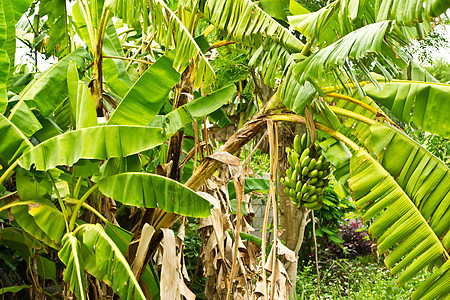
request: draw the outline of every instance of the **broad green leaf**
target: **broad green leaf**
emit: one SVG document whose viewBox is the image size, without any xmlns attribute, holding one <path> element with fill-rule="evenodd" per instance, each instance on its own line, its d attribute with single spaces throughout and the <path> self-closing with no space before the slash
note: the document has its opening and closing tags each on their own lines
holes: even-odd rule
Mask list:
<svg viewBox="0 0 450 300">
<path fill-rule="evenodd" d="M 32 73 L 27 73 L 25 74 L 21 74 L 13 76 L 11 87 L 10 86 L 10 91 L 15 93 L 18 94 L 34 79 L 34 74 Z"/>
<path fill-rule="evenodd" d="M 29 169 L 34 165 L 35 170 L 47 170 L 59 165 L 72 165 L 81 159 L 90 159 L 105 160 L 111 157 L 123 157 L 138 153 L 155 147 L 163 143 L 166 139 L 164 131 L 160 128 L 129 126 L 120 126 L 113 125 L 109 126 L 104 126 L 92 127 L 68 132 L 45 141 L 26 153 L 20 158 L 19 163 L 24 169 Z"/>
<path fill-rule="evenodd" d="M 103 178 L 99 182 L 99 189 L 107 196 L 124 204 L 135 206 L 150 208 L 158 208 L 181 215 L 193 217 L 200 217 L 204 218 L 210 216 L 211 203 L 190 189 L 176 181 L 169 178 L 153 174 L 145 173 L 123 173 Z"/>
<path fill-rule="evenodd" d="M 80 48 L 59 61 L 26 87 L 20 96 L 21 98 L 19 102 L 12 110 L 9 119 L 13 117 L 17 109 L 22 101 L 31 100 L 36 106 L 44 117 L 49 117 L 68 96 L 67 81 L 67 73 L 69 64 L 72 60 L 76 61 L 77 65 L 84 69 L 85 64 L 84 60 L 87 54 L 84 48 Z"/>
<path fill-rule="evenodd" d="M 6 293 L 10 292 L 12 293 L 16 293 L 24 289 L 31 288 L 31 285 L 21 285 L 19 286 L 12 286 L 8 287 L 0 288 L 0 295 L 4 295 Z"/>
<path fill-rule="evenodd" d="M 54 206 L 50 203 L 46 204 L 40 203 L 28 208 L 28 214 L 34 218 L 34 220 L 38 226 L 56 245 L 60 245 L 61 241 L 66 229 L 65 224 L 65 220 L 63 214 Z"/>
<path fill-rule="evenodd" d="M 68 113 L 70 117 L 71 128 L 76 128 L 77 105 L 78 97 L 78 91 L 79 77 L 76 63 L 73 59 L 69 64 L 67 72 L 68 101 L 70 105 L 66 105 L 69 109 Z"/>
<path fill-rule="evenodd" d="M 38 240 L 51 247 L 55 249 L 60 249 L 59 242 L 58 242 L 51 239 L 44 230 L 41 229 L 33 216 L 28 213 L 28 205 L 22 205 L 20 206 L 16 206 L 11 209 L 16 221 L 21 228 L 26 232 L 31 235 Z M 46 225 L 49 226 L 51 223 Z M 43 224 L 44 226 L 47 224 Z M 62 237 L 61 235 L 59 239 Z"/>
<path fill-rule="evenodd" d="M 201 87 L 204 92 L 208 92 L 215 76 L 214 70 L 191 34 L 189 30 L 174 12 L 161 0 L 149 0 L 150 14 L 155 33 L 155 41 L 165 48 L 165 54 L 169 56 L 169 51 L 173 58 L 173 68 L 181 74 L 189 64 L 193 63 L 193 69 L 197 71 L 191 73 L 191 77 L 194 81 L 194 88 L 197 89 Z"/>
<path fill-rule="evenodd" d="M 89 89 L 85 83 L 80 81 L 78 85 L 78 89 L 76 111 L 76 129 L 81 129 L 96 126 L 98 126 L 97 119 L 97 114 L 94 101 L 92 97 Z"/>
<path fill-rule="evenodd" d="M 11 2 L 14 10 L 14 18 L 17 23 L 21 17 L 29 8 L 29 7 L 33 1 L 34 0 L 15 0 Z"/>
<path fill-rule="evenodd" d="M 150 125 L 157 126 L 161 126 L 165 128 L 168 136 L 171 136 L 187 124 L 192 122 L 194 118 L 199 118 L 213 112 L 230 101 L 230 99 L 235 92 L 235 85 L 230 85 L 214 92 L 213 93 L 199 98 L 180 107 L 166 115 L 154 118 Z"/>
<path fill-rule="evenodd" d="M 261 192 L 268 192 L 270 187 L 270 180 L 262 178 L 246 178 L 244 182 L 244 194 L 245 194 L 256 191 Z M 235 190 L 234 183 L 233 181 L 229 181 L 228 186 L 229 199 L 234 199 L 236 198 L 236 194 Z"/>
<path fill-rule="evenodd" d="M 7 84 L 9 72 L 10 62 L 8 54 L 5 49 L 0 49 L 0 113 L 4 114 L 6 110 L 8 101 L 7 92 Z"/>
<path fill-rule="evenodd" d="M 299 84 L 295 79 L 292 72 L 292 68 L 290 68 L 281 86 L 278 90 L 278 97 L 282 100 L 285 105 L 293 111 L 298 114 L 303 115 L 307 104 L 309 104 L 316 94 L 317 92 L 313 85 L 306 81 L 304 85 Z"/>
<path fill-rule="evenodd" d="M 284 46 L 289 53 L 300 52 L 303 47 L 303 45 L 290 31 L 273 19 L 253 2 L 249 0 L 237 0 L 233 1 L 221 0 L 206 0 L 203 10 L 204 15 L 215 27 L 225 31 L 237 41 L 253 47 L 260 44 L 262 40 L 269 38 L 278 43 Z M 197 6 L 197 1 L 191 0 L 185 0 L 178 2 L 190 10 Z"/>
<path fill-rule="evenodd" d="M 369 234 L 378 240 L 378 249 L 382 254 L 388 251 L 385 262 L 394 275 L 399 274 L 398 283 L 402 285 L 413 277 L 431 261 L 441 258 L 448 262 L 449 256 L 440 240 L 416 206 L 413 200 L 407 194 L 408 189 L 403 189 L 385 169 L 363 150 L 358 150 L 352 158 L 350 164 L 351 174 L 349 185 L 359 211 L 364 221 L 375 220 L 369 227 Z M 423 290 L 424 294 L 433 294 L 432 300 L 447 295 L 449 273 L 441 273 L 438 277 L 440 281 L 437 288 Z M 420 299 L 428 299 L 427 296 Z M 439 274 L 440 270 L 434 271 Z M 446 264 L 440 267 L 445 268 Z"/>
<path fill-rule="evenodd" d="M 127 71 L 126 65 L 124 60 L 118 59 L 104 58 L 103 63 L 103 74 L 105 82 L 108 84 L 112 91 L 123 98 L 132 85 L 132 81 L 128 72 Z M 107 26 L 103 42 L 103 51 L 106 55 L 124 57 L 125 55 L 123 51 L 121 43 L 118 37 L 114 22 L 110 19 Z M 128 70 L 136 72 L 131 66 Z"/>
<path fill-rule="evenodd" d="M 12 6 L 13 0 L 0 0 L 0 48 L 5 50 L 9 59 L 9 70 L 4 70 L 3 72 L 7 73 L 7 79 L 6 84 L 7 88 L 10 86 L 14 69 L 14 63 L 16 48 L 15 25 L 18 20 L 15 20 L 14 15 L 13 4 Z"/>
<path fill-rule="evenodd" d="M 289 10 L 292 15 L 300 15 L 310 13 L 310 11 L 305 8 L 301 5 L 295 0 L 290 0 L 289 3 Z"/>
<path fill-rule="evenodd" d="M 394 116 L 404 122 L 411 122 L 418 127 L 426 131 L 450 138 L 450 85 L 440 84 L 441 83 L 401 81 L 395 81 L 388 83 L 379 83 L 383 87 L 383 91 L 378 91 L 374 85 L 366 85 L 364 89 L 369 96 L 378 103 L 390 109 Z"/>
<path fill-rule="evenodd" d="M 162 56 L 149 68 L 141 76 L 130 89 L 112 115 L 107 124 L 116 125 L 146 125 L 157 115 L 173 87 L 180 79 L 181 75 L 173 69 L 171 60 L 164 56 Z"/>
<path fill-rule="evenodd" d="M 294 16 L 288 16 L 289 24 L 303 35 L 309 38 L 314 45 L 324 46 L 325 45 L 329 45 L 336 41 L 340 36 L 348 34 L 354 28 L 349 24 L 350 18 L 346 15 L 347 11 L 340 11 L 341 14 L 337 14 L 340 10 L 342 1 L 334 1 L 314 12 L 309 12 L 294 0 L 291 0 L 291 10 L 293 6 L 298 10 L 298 14 L 293 12 Z M 359 3 L 356 1 L 352 1 L 347 5 L 352 5 L 358 7 Z M 343 26 L 339 26 L 340 22 Z"/>
<path fill-rule="evenodd" d="M 145 296 L 139 284 L 123 254 L 115 243 L 106 233 L 100 225 L 87 224 L 82 226 L 76 230 L 76 236 L 82 245 L 82 257 L 85 269 L 96 278 L 105 282 L 112 287 L 114 293 L 118 294 L 122 300 L 141 299 L 146 300 Z"/>
<path fill-rule="evenodd" d="M 16 110 L 11 115 L 9 119 L 25 136 L 30 137 L 42 128 L 42 126 L 37 119 L 33 113 L 30 109 L 25 101 L 20 101 L 14 109 Z"/>
<path fill-rule="evenodd" d="M 111 223 L 107 223 L 105 227 L 105 231 L 108 235 L 114 242 L 120 250 L 125 257 L 128 247 L 132 239 L 132 234 L 128 231 L 118 226 Z M 141 276 L 141 279 L 147 286 L 153 299 L 158 299 L 159 295 L 159 286 L 160 288 L 158 277 L 154 269 L 151 260 L 148 266 L 146 267 Z"/>
<path fill-rule="evenodd" d="M 39 122 L 42 126 L 42 128 L 33 135 L 33 139 L 34 137 L 38 142 L 42 142 L 48 139 L 56 136 L 62 133 L 62 130 L 58 125 L 53 119 L 54 118 L 46 118 L 41 115 L 37 110 L 32 113 L 36 113 L 36 117 Z"/>
<path fill-rule="evenodd" d="M 1 114 L 0 115 L 0 137 L 8 137 L 7 142 L 6 140 L 0 143 L 0 160 L 7 162 L 13 159 L 32 146 L 31 142 L 29 141 L 17 127 Z"/>
<path fill-rule="evenodd" d="M 389 71 L 394 74 L 407 66 L 399 51 L 395 52 L 393 50 L 386 41 L 392 40 L 391 33 L 392 27 L 390 21 L 383 21 L 368 25 L 353 31 L 330 45 L 314 53 L 305 60 L 295 66 L 294 71 L 297 80 L 302 83 L 309 78 L 317 80 L 322 79 L 328 79 L 331 83 L 336 81 L 331 71 L 341 69 L 348 60 L 359 61 L 368 57 L 372 60 L 376 58 L 393 66 Z M 397 65 L 399 69 L 394 68 Z"/>
<path fill-rule="evenodd" d="M 263 10 L 267 13 L 272 17 L 276 19 L 282 20 L 287 22 L 287 15 L 286 13 L 289 9 L 289 0 L 262 0 L 261 3 Z"/>
<path fill-rule="evenodd" d="M 50 179 L 46 173 L 40 172 L 30 172 L 20 168 L 16 169 L 16 181 L 17 191 L 20 198 L 23 201 L 39 199 L 50 199 L 52 192 L 52 183 Z"/>
<path fill-rule="evenodd" d="M 397 20 L 400 24 L 409 25 L 413 25 L 414 23 L 429 22 L 434 18 L 438 17 L 448 9 L 449 5 L 448 0 L 435 0 L 431 1 L 417 0 L 409 0 L 407 4 L 401 0 L 383 0 L 379 1 L 376 1 L 375 8 L 376 15 L 375 16 L 377 21 L 388 20 Z"/>
<path fill-rule="evenodd" d="M 27 258 L 31 255 L 30 248 L 34 246 L 34 247 L 39 248 L 44 246 L 39 241 L 35 240 L 29 235 L 20 228 L 16 227 L 6 227 L 0 230 L 0 243 L 8 247 L 17 251 L 23 258 Z"/>
<path fill-rule="evenodd" d="M 121 19 L 127 24 L 131 27 L 140 28 L 140 23 L 141 17 L 143 10 L 142 5 L 146 5 L 145 1 L 139 0 L 105 0 L 105 4 L 117 17 Z"/>
<path fill-rule="evenodd" d="M 410 61 L 407 66 L 399 75 L 398 79 L 403 80 L 408 80 L 417 81 L 428 82 L 439 83 L 439 81 L 435 78 L 417 63 L 413 61 Z"/>
<path fill-rule="evenodd" d="M 442 239 L 450 228 L 450 170 L 438 159 L 414 141 L 399 131 L 389 127 L 382 125 L 375 124 L 370 127 L 371 135 L 367 143 L 369 147 L 380 159 L 382 165 L 396 180 L 430 225 L 436 235 Z"/>
<path fill-rule="evenodd" d="M 64 281 L 68 284 L 71 291 L 76 295 L 78 299 L 86 300 L 86 280 L 84 274 L 84 267 L 83 260 L 81 256 L 81 246 L 79 240 L 71 233 L 66 233 L 62 240 L 62 249 L 58 252 L 58 256 L 61 260 L 66 266 L 66 269 L 64 273 Z"/>
<path fill-rule="evenodd" d="M 49 40 L 46 51 L 50 52 L 55 51 L 55 54 L 59 57 L 67 54 L 70 50 L 70 37 L 68 34 L 70 29 L 69 25 L 70 23 L 67 10 L 70 9 L 65 6 L 70 6 L 69 2 L 65 1 L 53 0 L 42 0 L 39 6 L 39 14 L 43 17 L 48 17 L 45 24 L 48 29 L 47 33 L 49 37 Z"/>
</svg>

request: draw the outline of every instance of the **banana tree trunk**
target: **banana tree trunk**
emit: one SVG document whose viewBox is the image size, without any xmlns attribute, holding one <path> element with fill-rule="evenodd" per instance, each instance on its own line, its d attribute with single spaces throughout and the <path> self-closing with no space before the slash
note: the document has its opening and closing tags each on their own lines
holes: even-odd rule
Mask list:
<svg viewBox="0 0 450 300">
<path fill-rule="evenodd" d="M 284 194 L 284 186 L 278 182 L 279 200 L 280 226 L 284 230 L 281 237 L 287 247 L 295 253 L 297 260 L 286 265 L 286 268 L 288 275 L 293 287 L 292 291 L 295 291 L 296 279 L 298 263 L 298 253 L 301 247 L 307 222 L 308 210 L 303 207 L 300 209 L 295 205 L 293 204 L 288 195 Z M 305 131 L 305 126 L 297 125 L 294 127 L 280 127 L 282 128 L 279 132 L 280 149 L 279 150 L 279 178 L 284 177 L 289 166 L 287 155 L 285 151 L 286 147 L 292 147 L 292 142 L 294 138 L 294 134 L 293 131 L 302 135 Z"/>
</svg>

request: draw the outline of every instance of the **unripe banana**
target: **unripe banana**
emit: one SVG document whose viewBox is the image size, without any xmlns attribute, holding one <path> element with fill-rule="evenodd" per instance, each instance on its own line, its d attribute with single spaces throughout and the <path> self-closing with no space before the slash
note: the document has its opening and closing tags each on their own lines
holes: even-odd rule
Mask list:
<svg viewBox="0 0 450 300">
<path fill-rule="evenodd" d="M 315 169 L 320 170 L 321 170 L 323 163 L 323 161 L 319 160 L 318 160 L 315 166 Z"/>
<path fill-rule="evenodd" d="M 318 173 L 318 170 L 313 170 L 311 171 L 306 175 L 311 178 L 317 177 Z"/>
<path fill-rule="evenodd" d="M 297 172 L 297 174 L 301 174 L 302 168 L 302 166 L 300 162 L 297 162 L 296 166 L 295 164 L 295 169 Z"/>
<path fill-rule="evenodd" d="M 317 183 L 319 179 L 316 177 L 315 178 L 311 178 L 309 181 L 309 184 L 312 185 L 316 185 L 317 187 L 317 184 L 315 183 Z"/>
<path fill-rule="evenodd" d="M 299 191 L 296 195 L 296 199 L 297 201 L 301 201 L 302 199 L 303 194 L 300 192 Z"/>
<path fill-rule="evenodd" d="M 302 201 L 307 201 L 310 195 L 308 194 L 310 193 L 304 193 L 302 199 Z"/>
<path fill-rule="evenodd" d="M 311 195 L 308 199 L 308 201 L 309 203 L 316 202 L 317 198 L 317 195 Z"/>
<path fill-rule="evenodd" d="M 305 176 L 309 173 L 309 169 L 306 165 L 302 170 L 301 174 L 304 176 Z"/>
<path fill-rule="evenodd" d="M 313 185 L 311 185 L 309 191 L 309 193 L 310 195 L 315 194 L 316 190 L 316 187 Z"/>
<path fill-rule="evenodd" d="M 307 148 L 308 144 L 307 146 L 307 135 L 306 133 L 302 135 L 301 140 L 301 144 L 303 149 Z"/>
<path fill-rule="evenodd" d="M 306 183 L 302 186 L 301 191 L 303 194 L 309 191 L 310 188 Z"/>
<path fill-rule="evenodd" d="M 305 203 L 307 202 L 303 203 L 304 206 L 309 209 L 314 210 L 320 210 L 322 208 L 322 204 L 316 203 L 318 202 L 310 203 Z"/>
<path fill-rule="evenodd" d="M 292 178 L 292 176 L 293 170 L 290 168 L 286 170 L 286 177 L 291 178 Z"/>
<path fill-rule="evenodd" d="M 294 137 L 293 146 L 293 147 L 296 152 L 300 152 L 301 151 L 299 145 L 300 139 L 299 135 L 297 135 Z"/>
<path fill-rule="evenodd" d="M 317 162 L 315 158 L 312 158 L 308 166 L 309 169 L 312 170 L 315 168 L 316 164 L 316 162 Z"/>
<path fill-rule="evenodd" d="M 297 193 L 301 191 L 302 187 L 302 183 L 301 181 L 297 181 L 296 185 L 295 190 Z"/>
<path fill-rule="evenodd" d="M 292 158 L 293 164 L 291 165 L 295 165 L 299 160 L 299 155 L 298 153 L 294 151 L 293 153 L 292 151 Z"/>
<path fill-rule="evenodd" d="M 290 147 L 286 147 L 285 150 L 286 154 L 289 155 L 291 153 L 292 149 Z"/>
<path fill-rule="evenodd" d="M 319 187 L 317 187 L 315 193 L 313 194 L 318 195 L 322 194 L 323 190 L 323 188 Z"/>
<path fill-rule="evenodd" d="M 297 181 L 297 175 L 298 175 L 295 169 L 292 173 L 291 179 L 295 182 Z"/>
<path fill-rule="evenodd" d="M 306 157 L 302 160 L 301 161 L 301 166 L 304 167 L 308 166 L 310 161 L 311 161 L 311 158 L 308 156 Z"/>
<path fill-rule="evenodd" d="M 325 172 L 323 171 L 318 171 L 318 177 L 321 179 L 325 177 Z"/>
<path fill-rule="evenodd" d="M 309 156 L 310 152 L 310 148 L 305 148 L 307 149 L 304 149 L 300 157 L 300 161 L 302 161 L 305 157 Z"/>
</svg>

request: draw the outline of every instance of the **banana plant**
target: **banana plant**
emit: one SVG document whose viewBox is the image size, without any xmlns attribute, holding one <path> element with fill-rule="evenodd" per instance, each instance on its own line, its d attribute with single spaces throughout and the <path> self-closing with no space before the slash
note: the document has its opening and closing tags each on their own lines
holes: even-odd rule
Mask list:
<svg viewBox="0 0 450 300">
<path fill-rule="evenodd" d="M 162 237 L 161 230 L 171 226 L 179 216 L 207 218 L 213 205 L 196 191 L 224 162 L 204 155 L 199 165 L 182 180 L 181 172 L 188 162 L 195 166 L 200 148 L 199 123 L 207 127 L 206 117 L 231 101 L 235 95 L 235 86 L 215 86 L 214 54 L 210 50 L 237 43 L 245 53 L 253 76 L 272 89 L 270 100 L 227 141 L 221 150 L 233 154 L 265 129 L 267 121 L 304 123 L 324 133 L 323 154 L 334 165 L 334 173 L 342 192 L 351 194 L 364 221 L 370 222 L 369 232 L 378 242 L 379 252 L 387 254 L 386 264 L 398 278 L 400 286 L 411 279 L 416 272 L 428 266 L 433 273 L 413 292 L 412 299 L 446 298 L 450 294 L 450 263 L 450 171 L 443 163 L 406 135 L 379 107 L 384 106 L 400 121 L 413 124 L 422 130 L 448 137 L 449 133 L 448 84 L 404 80 L 411 57 L 404 49 L 411 38 L 427 35 L 432 21 L 448 9 L 448 2 L 415 0 L 404 7 L 400 1 L 377 1 L 337 0 L 312 13 L 293 0 L 287 21 L 298 31 L 295 35 L 251 0 L 179 0 L 175 9 L 162 0 L 80 0 L 61 6 L 58 1 L 41 1 L 36 9 L 48 16 L 50 42 L 47 50 L 58 53 L 59 61 L 46 71 L 36 75 L 22 91 L 14 92 L 10 87 L 14 79 L 15 23 L 30 6 L 30 1 L 0 0 L 0 61 L 4 67 L 0 79 L 0 213 L 8 211 L 14 216 L 17 228 L 45 250 L 31 254 L 42 256 L 44 251 L 54 251 L 66 267 L 63 278 L 69 290 L 79 299 L 87 299 L 91 277 L 107 285 L 122 299 L 157 299 L 168 287 L 159 285 L 158 276 L 147 253 L 154 254 Z M 121 210 L 142 209 L 142 221 L 124 229 L 115 215 L 116 201 Z M 157 232 L 145 246 L 143 232 L 149 225 Z M 74 31 L 84 41 L 81 48 L 72 42 Z M 138 247 L 147 247 L 136 269 Z M 185 149 L 181 144 L 189 145 L 190 131 L 195 144 Z M 8 236 L 9 227 L 0 231 L 0 236 Z M 228 40 L 216 40 L 226 34 Z M 5 18 L 13 12 L 15 19 Z M 207 133 L 202 139 L 207 145 Z"/>
</svg>

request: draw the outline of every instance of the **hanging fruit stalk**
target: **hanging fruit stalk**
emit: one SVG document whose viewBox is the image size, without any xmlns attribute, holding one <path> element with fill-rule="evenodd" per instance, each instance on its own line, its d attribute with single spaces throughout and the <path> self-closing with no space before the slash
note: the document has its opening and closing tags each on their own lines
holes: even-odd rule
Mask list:
<svg viewBox="0 0 450 300">
<path fill-rule="evenodd" d="M 322 200 L 324 187 L 328 186 L 328 176 L 330 173 L 330 164 L 322 154 L 322 151 L 319 147 L 316 158 L 313 154 L 312 148 L 306 134 L 302 136 L 295 136 L 293 145 L 293 149 L 287 147 L 286 150 L 290 167 L 286 172 L 286 177 L 281 179 L 281 183 L 285 186 L 285 192 L 290 198 L 292 202 L 300 208 L 302 205 L 311 210 L 318 210 L 322 208 Z"/>
</svg>

